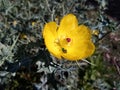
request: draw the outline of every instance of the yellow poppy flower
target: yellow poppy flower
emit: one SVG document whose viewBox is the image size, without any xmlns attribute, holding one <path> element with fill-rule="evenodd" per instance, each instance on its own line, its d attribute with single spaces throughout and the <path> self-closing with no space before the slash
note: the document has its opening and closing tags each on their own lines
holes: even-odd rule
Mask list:
<svg viewBox="0 0 120 90">
<path fill-rule="evenodd" d="M 92 55 L 95 49 L 95 47 L 92 41 L 91 40 L 91 32 L 89 28 L 87 26 L 83 25 L 78 25 L 77 17 L 72 14 L 67 14 L 69 15 L 65 15 L 62 19 L 59 26 L 58 24 L 57 26 L 56 22 L 50 22 L 45 24 L 43 31 L 43 36 L 45 44 L 49 52 L 54 56 L 60 59 L 62 58 L 73 61 L 76 60 L 80 60 L 88 57 Z"/>
</svg>

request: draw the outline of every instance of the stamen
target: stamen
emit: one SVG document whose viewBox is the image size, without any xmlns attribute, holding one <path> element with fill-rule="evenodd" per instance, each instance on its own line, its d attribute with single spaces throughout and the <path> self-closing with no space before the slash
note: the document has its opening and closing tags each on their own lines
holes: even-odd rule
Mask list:
<svg viewBox="0 0 120 90">
<path fill-rule="evenodd" d="M 66 41 L 69 42 L 71 41 L 71 38 L 66 38 Z"/>
<path fill-rule="evenodd" d="M 55 41 L 54 42 L 58 44 L 59 43 L 59 39 L 55 39 Z"/>
</svg>

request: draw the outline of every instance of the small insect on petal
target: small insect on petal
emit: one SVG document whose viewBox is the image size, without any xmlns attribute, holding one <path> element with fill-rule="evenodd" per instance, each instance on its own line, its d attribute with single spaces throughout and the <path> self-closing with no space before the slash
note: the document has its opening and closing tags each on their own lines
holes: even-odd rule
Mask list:
<svg viewBox="0 0 120 90">
<path fill-rule="evenodd" d="M 66 41 L 69 42 L 71 41 L 71 38 L 66 38 Z"/>
<path fill-rule="evenodd" d="M 62 47 L 62 52 L 65 53 L 67 53 L 67 50 L 63 48 Z"/>
</svg>

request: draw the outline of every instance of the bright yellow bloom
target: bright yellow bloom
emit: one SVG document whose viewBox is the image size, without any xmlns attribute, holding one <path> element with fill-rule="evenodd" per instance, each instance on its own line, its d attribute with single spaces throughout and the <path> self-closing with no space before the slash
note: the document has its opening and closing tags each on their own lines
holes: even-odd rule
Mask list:
<svg viewBox="0 0 120 90">
<path fill-rule="evenodd" d="M 52 22 L 46 23 L 44 28 L 43 31 L 43 36 L 45 44 L 49 52 L 54 56 L 60 59 L 62 58 L 73 61 L 75 60 L 79 60 L 85 58 L 86 58 L 92 55 L 95 49 L 95 47 L 91 40 L 91 32 L 89 28 L 87 26 L 83 25 L 78 26 L 78 22 L 76 16 L 72 15 L 74 14 L 69 14 L 65 16 L 64 16 L 61 21 L 59 26 L 58 24 L 57 26 L 56 22 Z"/>
</svg>

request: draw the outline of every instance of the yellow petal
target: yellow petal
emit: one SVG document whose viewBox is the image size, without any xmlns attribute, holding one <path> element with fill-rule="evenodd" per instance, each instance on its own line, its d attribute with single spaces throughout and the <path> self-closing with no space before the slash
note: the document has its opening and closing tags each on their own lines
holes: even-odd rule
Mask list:
<svg viewBox="0 0 120 90">
<path fill-rule="evenodd" d="M 45 38 L 47 35 L 49 38 L 50 36 L 52 37 L 55 37 L 56 33 L 58 33 L 56 31 L 57 30 L 57 24 L 55 22 L 50 22 L 45 24 L 44 29 L 43 29 L 43 38 Z M 52 35 L 52 36 L 51 35 Z"/>
<path fill-rule="evenodd" d="M 95 49 L 95 48 L 94 44 L 90 41 L 84 41 L 80 42 L 76 41 L 68 48 L 66 48 L 67 53 L 63 53 L 62 57 L 63 55 L 63 59 L 64 58 L 68 60 L 75 61 L 73 60 L 78 60 L 86 58 L 92 55 Z"/>
<path fill-rule="evenodd" d="M 77 31 L 80 36 L 79 36 L 81 40 L 90 40 L 91 38 L 91 31 L 88 27 L 84 25 L 80 25 L 77 30 Z"/>
<path fill-rule="evenodd" d="M 61 51 L 58 49 L 60 48 L 55 42 L 56 37 L 57 33 L 56 31 L 57 29 L 57 24 L 54 22 L 50 22 L 46 24 L 43 30 L 43 36 L 45 44 L 49 52 L 55 56 L 55 57 L 60 58 L 61 58 Z"/>
<path fill-rule="evenodd" d="M 65 15 L 62 19 L 60 23 L 59 29 L 58 30 L 58 34 L 61 35 L 62 33 L 69 32 L 72 30 L 73 30 L 78 26 L 78 22 L 76 16 L 72 14 L 67 14 L 69 15 Z"/>
<path fill-rule="evenodd" d="M 68 60 L 73 60 L 71 61 L 76 60 L 78 60 L 86 58 L 92 55 L 95 49 L 95 47 L 93 43 L 92 43 L 90 39 L 91 35 L 89 28 L 83 25 L 81 25 L 81 26 L 72 31 L 67 34 L 67 37 L 71 39 L 71 42 L 67 43 L 69 44 L 65 46 L 66 45 L 61 45 L 63 46 L 65 47 L 63 47 L 66 52 L 65 54 L 63 51 L 62 57 Z"/>
</svg>

